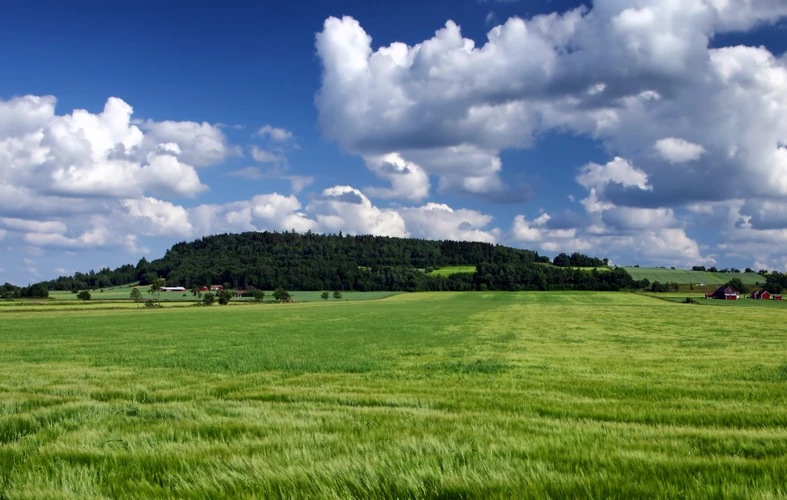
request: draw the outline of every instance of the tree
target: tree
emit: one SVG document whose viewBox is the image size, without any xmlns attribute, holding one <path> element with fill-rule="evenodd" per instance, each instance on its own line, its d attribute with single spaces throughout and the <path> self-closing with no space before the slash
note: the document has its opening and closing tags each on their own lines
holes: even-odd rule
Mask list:
<svg viewBox="0 0 787 500">
<path fill-rule="evenodd" d="M 571 260 L 569 256 L 565 253 L 561 253 L 553 259 L 553 265 L 560 267 L 571 267 Z"/>
<path fill-rule="evenodd" d="M 212 293 L 205 293 L 202 299 L 203 304 L 206 306 L 210 306 L 214 304 L 215 300 L 215 295 Z"/>
<path fill-rule="evenodd" d="M 333 298 L 337 300 L 340 300 L 342 297 L 342 293 L 339 291 L 337 290 L 333 292 Z"/>
<path fill-rule="evenodd" d="M 252 294 L 255 301 L 258 302 L 263 302 L 265 297 L 265 292 L 262 290 L 254 290 Z"/>
<path fill-rule="evenodd" d="M 217 296 L 218 298 L 218 303 L 221 305 L 228 305 L 234 294 L 231 290 L 229 290 L 225 289 L 218 292 Z"/>
<path fill-rule="evenodd" d="M 141 276 L 140 281 L 140 285 L 144 286 L 151 285 L 155 282 L 156 279 L 158 279 L 158 275 L 154 272 L 146 272 Z"/>
<path fill-rule="evenodd" d="M 194 285 L 191 290 L 192 295 L 198 300 L 200 299 L 202 295 L 201 288 L 200 286 L 196 285 Z"/>
<path fill-rule="evenodd" d="M 26 297 L 31 298 L 49 298 L 49 293 L 47 287 L 42 284 L 34 284 L 27 289 Z"/>
<path fill-rule="evenodd" d="M 290 300 L 291 297 L 289 293 L 281 287 L 278 287 L 274 292 L 274 297 L 278 302 L 282 302 Z"/>
<path fill-rule="evenodd" d="M 139 289 L 134 287 L 130 293 L 130 298 L 136 303 L 138 308 L 139 308 L 139 303 L 140 303 L 142 299 L 142 295 Z"/>
<path fill-rule="evenodd" d="M 163 278 L 158 278 L 158 277 L 154 279 L 153 278 L 150 284 L 148 294 L 157 294 L 157 300 L 160 306 L 161 301 L 160 300 L 160 296 L 161 288 L 166 285 L 166 280 Z"/>
<path fill-rule="evenodd" d="M 745 268 L 744 272 L 747 273 L 752 273 L 754 272 L 753 269 L 746 267 L 748 268 Z"/>
<path fill-rule="evenodd" d="M 327 291 L 323 291 L 321 295 L 321 297 L 322 299 L 327 301 L 329 298 L 329 293 Z"/>
<path fill-rule="evenodd" d="M 82 301 L 85 302 L 91 299 L 91 295 L 89 291 L 85 290 L 78 292 L 77 298 L 80 300 L 84 300 Z"/>
<path fill-rule="evenodd" d="M 726 284 L 738 292 L 744 294 L 748 293 L 748 287 L 745 286 L 739 278 L 733 278 Z"/>
</svg>

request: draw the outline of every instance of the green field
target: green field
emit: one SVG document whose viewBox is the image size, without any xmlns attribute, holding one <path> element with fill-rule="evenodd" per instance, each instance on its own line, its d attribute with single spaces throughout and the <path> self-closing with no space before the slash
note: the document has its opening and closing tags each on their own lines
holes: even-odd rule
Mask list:
<svg viewBox="0 0 787 500">
<path fill-rule="evenodd" d="M 766 277 L 753 273 L 714 273 L 698 271 L 679 270 L 656 268 L 647 268 L 625 267 L 623 268 L 636 280 L 648 279 L 652 282 L 658 281 L 661 283 L 666 283 L 671 282 L 681 284 L 697 284 L 715 285 L 719 286 L 727 283 L 734 278 L 739 278 L 746 285 L 764 284 Z"/>
<path fill-rule="evenodd" d="M 106 289 L 103 293 L 99 291 L 91 291 L 91 301 L 100 301 L 125 299 L 130 300 L 131 287 L 118 287 L 111 289 Z M 387 291 L 385 292 L 342 292 L 342 300 L 348 300 L 352 301 L 380 299 L 401 293 Z M 161 292 L 160 297 L 162 302 L 196 302 L 196 297 L 189 292 L 184 293 L 172 292 Z M 297 291 L 289 293 L 296 302 L 322 301 L 321 291 Z M 55 291 L 50 293 L 50 298 L 60 301 L 68 301 L 74 303 L 83 303 L 76 299 L 76 295 L 68 291 Z M 143 300 L 151 299 L 158 300 L 156 295 L 148 294 L 148 287 L 139 287 L 143 294 Z M 273 300 L 273 291 L 266 291 L 266 300 Z M 42 302 L 42 300 L 30 300 L 29 302 Z M 330 301 L 334 301 L 331 291 Z"/>
<path fill-rule="evenodd" d="M 642 295 L 675 302 L 684 302 L 686 298 L 692 298 L 700 305 L 705 305 L 727 307 L 766 307 L 787 309 L 787 302 L 783 301 L 769 300 L 756 300 L 741 296 L 740 300 L 730 301 L 714 299 L 706 299 L 703 292 L 662 292 L 656 293 L 646 292 Z"/>
<path fill-rule="evenodd" d="M 476 266 L 444 266 L 429 273 L 430 275 L 443 276 L 449 276 L 454 274 L 475 273 L 476 269 Z"/>
<path fill-rule="evenodd" d="M 99 290 L 91 290 L 92 300 L 105 300 L 128 299 L 132 288 L 126 285 L 104 289 L 103 293 Z M 50 291 L 50 297 L 59 300 L 67 300 L 72 301 L 76 300 L 76 295 L 70 291 Z M 143 298 L 147 299 L 153 297 L 147 293 L 149 287 L 138 287 L 143 294 Z M 173 298 L 181 298 L 182 293 L 167 293 Z M 187 293 L 189 299 L 193 298 L 192 293 Z M 167 294 L 161 294 L 163 298 Z M 182 297 L 184 301 L 188 297 Z"/>
<path fill-rule="evenodd" d="M 233 497 L 316 498 L 783 498 L 787 493 L 787 334 L 782 310 L 769 307 L 712 307 L 679 304 L 630 293 L 528 293 L 438 293 L 404 294 L 382 300 L 202 308 L 7 312 L 0 319 L 0 498 Z"/>
</svg>

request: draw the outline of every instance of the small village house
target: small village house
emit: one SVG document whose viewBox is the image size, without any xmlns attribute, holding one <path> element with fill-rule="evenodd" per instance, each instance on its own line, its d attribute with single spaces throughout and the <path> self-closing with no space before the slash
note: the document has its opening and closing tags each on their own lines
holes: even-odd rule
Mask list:
<svg viewBox="0 0 787 500">
<path fill-rule="evenodd" d="M 767 290 L 764 290 L 760 291 L 755 291 L 750 294 L 749 297 L 756 300 L 770 300 L 774 297 Z"/>
</svg>

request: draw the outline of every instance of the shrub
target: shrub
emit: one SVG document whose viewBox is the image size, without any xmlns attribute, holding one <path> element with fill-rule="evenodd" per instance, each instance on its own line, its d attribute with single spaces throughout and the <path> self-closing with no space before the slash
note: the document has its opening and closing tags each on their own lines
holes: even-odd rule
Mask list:
<svg viewBox="0 0 787 500">
<path fill-rule="evenodd" d="M 218 301 L 220 305 L 225 305 L 229 304 L 229 303 L 232 298 L 234 294 L 232 291 L 228 290 L 224 289 L 226 290 L 221 290 L 218 294 Z"/>
</svg>

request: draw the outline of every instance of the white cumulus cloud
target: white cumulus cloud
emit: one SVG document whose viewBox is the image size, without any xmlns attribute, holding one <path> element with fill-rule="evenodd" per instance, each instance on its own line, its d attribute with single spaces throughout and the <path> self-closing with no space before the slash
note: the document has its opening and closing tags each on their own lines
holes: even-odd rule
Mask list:
<svg viewBox="0 0 787 500">
<path fill-rule="evenodd" d="M 656 142 L 654 146 L 661 157 L 671 163 L 678 164 L 697 160 L 707 151 L 701 146 L 682 139 L 672 138 L 665 138 Z"/>
</svg>

